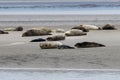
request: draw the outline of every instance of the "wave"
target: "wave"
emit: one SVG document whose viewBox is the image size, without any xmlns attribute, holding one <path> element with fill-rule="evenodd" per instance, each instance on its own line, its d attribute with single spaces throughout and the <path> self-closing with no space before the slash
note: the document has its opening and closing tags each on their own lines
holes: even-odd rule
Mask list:
<svg viewBox="0 0 120 80">
<path fill-rule="evenodd" d="M 58 21 L 53 20 L 49 20 L 37 21 L 32 20 L 34 21 L 0 21 L 0 23 L 41 23 L 39 22 L 43 23 L 47 23 L 58 22 L 87 22 L 91 21 L 95 22 L 99 21 L 97 22 L 103 22 L 107 21 L 109 20 L 99 20 L 95 19 L 96 20 L 56 20 Z M 114 20 L 110 20 L 108 21 L 114 22 L 116 22 L 120 21 L 120 18 L 119 20 L 113 19 Z"/>
<path fill-rule="evenodd" d="M 120 7 L 120 3 L 118 2 L 49 2 L 45 3 L 37 2 L 32 3 L 30 2 L 26 3 L 22 2 L 23 3 L 19 3 L 15 2 L 17 3 L 13 2 L 15 3 L 0 3 L 0 9 L 4 9 L 17 8 L 87 8 L 102 7 Z"/>
</svg>

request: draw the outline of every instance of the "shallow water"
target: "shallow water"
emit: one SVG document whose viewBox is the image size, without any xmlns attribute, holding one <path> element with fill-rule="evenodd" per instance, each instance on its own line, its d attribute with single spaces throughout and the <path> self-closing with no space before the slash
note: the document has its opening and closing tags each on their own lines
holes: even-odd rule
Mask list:
<svg viewBox="0 0 120 80">
<path fill-rule="evenodd" d="M 116 14 L 120 14 L 120 6 L 119 4 L 120 2 L 0 2 L 0 14 Z M 97 13 L 96 12 L 97 10 Z"/>
<path fill-rule="evenodd" d="M 46 71 L 48 70 L 44 71 L 16 71 L 12 70 L 14 71 L 6 70 L 1 70 L 0 73 L 0 80 L 119 80 L 120 78 L 120 73 L 119 71 L 115 72 L 117 71 Z"/>
<path fill-rule="evenodd" d="M 26 29 L 36 27 L 40 27 L 47 26 L 51 28 L 64 28 L 66 30 L 70 29 L 71 27 L 82 24 L 88 24 L 95 25 L 101 27 L 106 24 L 109 23 L 114 25 L 119 28 L 120 22 L 120 15 L 0 15 L 0 28 L 4 28 L 7 27 L 5 28 L 11 27 L 22 26 Z"/>
</svg>

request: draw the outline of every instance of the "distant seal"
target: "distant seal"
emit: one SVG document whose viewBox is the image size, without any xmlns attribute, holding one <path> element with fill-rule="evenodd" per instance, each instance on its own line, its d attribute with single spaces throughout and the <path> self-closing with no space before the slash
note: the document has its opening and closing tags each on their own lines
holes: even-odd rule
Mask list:
<svg viewBox="0 0 120 80">
<path fill-rule="evenodd" d="M 66 45 L 62 45 L 58 46 L 58 49 L 74 49 L 76 48 Z"/>
<path fill-rule="evenodd" d="M 71 29 L 73 30 L 66 31 L 65 34 L 67 36 L 78 36 L 87 35 L 87 33 L 82 31 L 83 30 Z"/>
<path fill-rule="evenodd" d="M 23 31 L 23 27 L 19 26 L 20 27 L 16 27 L 15 31 Z"/>
<path fill-rule="evenodd" d="M 117 30 L 114 25 L 108 24 L 105 25 L 101 28 L 104 30 Z"/>
<path fill-rule="evenodd" d="M 77 27 L 73 27 L 72 29 L 76 29 L 81 30 L 84 32 L 89 32 L 89 30 L 82 26 L 75 26 Z"/>
<path fill-rule="evenodd" d="M 24 34 L 23 32 L 22 37 L 33 36 L 40 36 L 47 35 L 51 35 L 52 30 L 48 28 L 34 28 L 29 30 L 27 30 Z"/>
<path fill-rule="evenodd" d="M 63 29 L 56 29 L 55 32 L 58 33 L 64 33 L 66 31 Z"/>
<path fill-rule="evenodd" d="M 40 44 L 40 48 L 43 49 L 57 49 L 59 45 L 60 46 L 63 44 L 60 42 L 43 42 L 41 43 Z"/>
<path fill-rule="evenodd" d="M 19 26 L 20 27 L 12 28 L 5 28 L 4 31 L 23 31 L 23 27 Z"/>
<path fill-rule="evenodd" d="M 98 47 L 105 47 L 105 45 L 94 42 L 84 42 L 80 43 L 76 43 L 75 46 L 75 47 L 80 48 L 85 48 Z"/>
<path fill-rule="evenodd" d="M 80 25 L 76 27 L 74 27 L 74 28 L 82 30 L 88 32 L 90 30 L 101 30 L 101 28 L 94 25 Z"/>
<path fill-rule="evenodd" d="M 43 42 L 47 40 L 40 38 L 36 39 L 34 39 L 29 42 Z"/>
<path fill-rule="evenodd" d="M 50 41 L 54 41 L 65 40 L 65 36 L 63 35 L 53 35 L 55 36 L 48 37 L 47 40 Z"/>
<path fill-rule="evenodd" d="M 0 30 L 0 34 L 7 34 L 9 33 L 2 30 Z"/>
</svg>

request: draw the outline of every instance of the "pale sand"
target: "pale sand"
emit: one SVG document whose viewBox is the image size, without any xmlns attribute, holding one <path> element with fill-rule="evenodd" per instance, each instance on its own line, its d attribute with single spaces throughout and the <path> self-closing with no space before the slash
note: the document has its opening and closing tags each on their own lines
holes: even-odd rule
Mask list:
<svg viewBox="0 0 120 80">
<path fill-rule="evenodd" d="M 93 41 L 106 45 L 106 47 L 100 48 L 88 48 L 80 49 L 64 50 L 53 49 L 49 50 L 41 50 L 39 46 L 39 43 L 30 43 L 29 41 L 36 38 L 38 38 L 41 36 L 33 37 L 21 37 L 21 36 L 24 31 L 22 32 L 10 32 L 10 34 L 8 34 L 0 35 L 0 67 L 3 68 L 67 68 L 86 69 L 120 69 L 120 46 L 119 41 L 120 43 L 120 38 L 118 34 L 120 34 L 120 30 L 107 31 L 103 31 L 102 30 L 98 31 L 90 31 L 87 36 L 85 36 L 67 37 L 65 41 L 60 41 L 71 46 L 74 46 L 75 43 L 85 41 Z M 73 25 L 69 26 L 67 22 L 67 27 L 65 27 L 66 30 L 70 29 Z M 107 22 L 100 22 L 102 23 L 96 22 L 96 24 L 98 24 L 101 26 Z M 78 22 L 74 24 L 74 22 L 68 22 L 71 24 L 78 25 L 78 23 L 82 23 L 83 22 Z M 64 26 L 54 25 L 56 26 L 64 28 Z M 117 26 L 119 22 L 118 20 L 118 22 L 114 22 L 112 23 L 116 23 Z M 43 36 L 41 37 L 45 38 L 48 36 Z M 51 28 L 57 28 L 53 26 Z M 42 24 L 42 22 L 38 22 L 41 24 Z M 105 20 L 109 22 L 111 21 Z M 56 22 L 52 23 L 55 24 L 55 23 Z M 95 22 L 92 23 L 95 24 Z M 90 22 L 89 20 L 88 23 Z M 31 27 L 33 27 L 32 25 Z M 2 26 L 1 28 L 3 28 Z M 28 28 L 27 26 L 26 28 Z M 118 26 L 117 27 L 118 29 Z"/>
</svg>

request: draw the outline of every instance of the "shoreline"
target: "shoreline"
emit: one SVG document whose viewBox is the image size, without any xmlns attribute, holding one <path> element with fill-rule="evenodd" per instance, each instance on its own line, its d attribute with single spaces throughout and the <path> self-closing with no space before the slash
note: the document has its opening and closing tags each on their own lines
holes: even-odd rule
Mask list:
<svg viewBox="0 0 120 80">
<path fill-rule="evenodd" d="M 120 28 L 119 26 L 120 24 L 120 15 L 0 15 L 1 19 L 0 17 L 0 28 L 7 27 L 12 27 L 23 26 L 25 28 L 38 27 L 45 26 L 53 28 L 56 27 L 61 28 L 59 27 L 64 28 L 65 28 L 65 25 L 68 29 L 70 28 L 77 25 L 84 24 L 89 24 L 98 26 L 102 26 L 109 23 L 114 25 L 118 28 Z"/>
<path fill-rule="evenodd" d="M 60 72 L 65 71 L 69 71 L 82 72 L 120 72 L 120 69 L 75 69 L 61 68 L 0 68 L 0 71 L 29 71 L 27 72 L 31 71 L 35 72 L 48 71 L 54 71 L 52 72 L 57 71 L 59 72 L 60 70 Z"/>
</svg>

